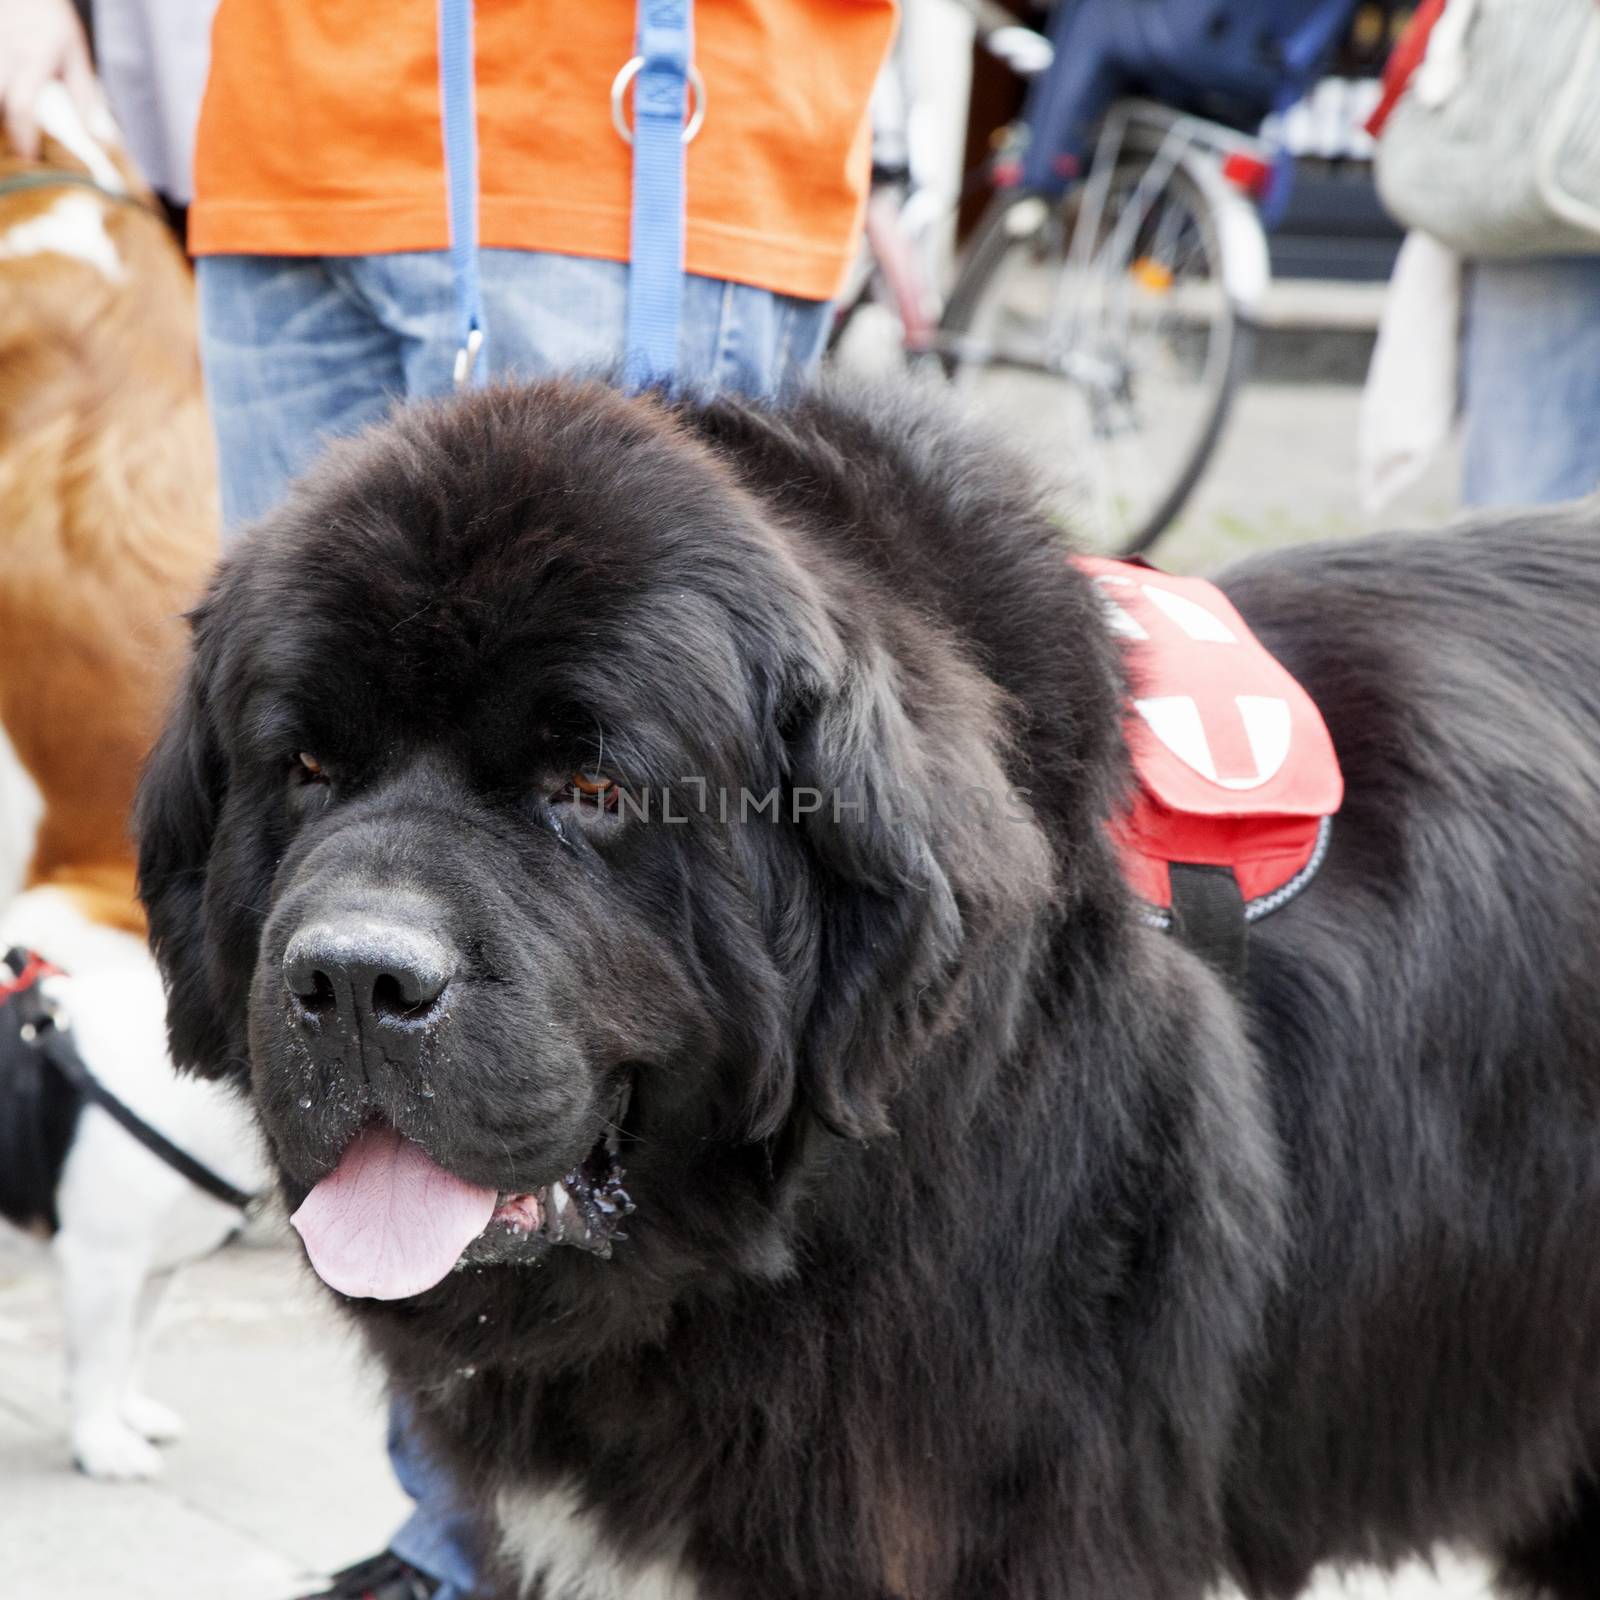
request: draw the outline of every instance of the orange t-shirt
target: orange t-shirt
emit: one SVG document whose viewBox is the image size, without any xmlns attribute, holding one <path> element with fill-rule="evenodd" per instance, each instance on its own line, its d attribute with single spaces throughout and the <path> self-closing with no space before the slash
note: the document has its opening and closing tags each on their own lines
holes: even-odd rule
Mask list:
<svg viewBox="0 0 1600 1600">
<path fill-rule="evenodd" d="M 199 126 L 189 245 L 198 254 L 352 255 L 446 247 L 447 231 L 434 0 L 221 0 L 213 29 L 212 63 Z M 687 270 L 817 300 L 836 294 L 848 265 L 869 174 L 868 96 L 892 35 L 895 0 L 699 0 L 694 13 L 694 59 L 707 87 L 706 121 L 687 152 Z M 481 245 L 627 260 L 632 156 L 610 122 L 612 78 L 633 53 L 634 0 L 480 0 L 475 9 Z"/>
</svg>

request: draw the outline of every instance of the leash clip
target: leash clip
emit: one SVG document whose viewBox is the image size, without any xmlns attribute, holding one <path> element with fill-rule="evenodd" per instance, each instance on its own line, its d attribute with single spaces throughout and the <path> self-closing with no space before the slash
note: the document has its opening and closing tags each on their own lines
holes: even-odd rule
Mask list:
<svg viewBox="0 0 1600 1600">
<path fill-rule="evenodd" d="M 52 1033 L 65 1038 L 70 1032 L 70 1022 L 59 1001 L 43 992 L 42 985 L 36 983 L 23 997 L 23 1015 L 26 1019 L 18 1026 L 17 1037 L 32 1048 L 42 1050 L 48 1035 Z"/>
<path fill-rule="evenodd" d="M 463 389 L 470 384 L 479 353 L 483 345 L 484 337 L 482 328 L 474 326 L 469 330 L 465 343 L 457 350 L 453 371 L 453 382 L 456 389 Z"/>
<path fill-rule="evenodd" d="M 611 112 L 613 124 L 620 138 L 630 146 L 633 142 L 633 133 L 627 122 L 625 107 L 626 92 L 633 80 L 646 64 L 644 55 L 634 55 L 618 72 L 611 87 Z M 701 129 L 705 119 L 706 97 L 704 82 L 696 66 L 691 61 L 686 68 L 686 78 L 690 95 L 691 109 L 684 127 L 682 138 L 685 145 L 693 141 Z"/>
</svg>

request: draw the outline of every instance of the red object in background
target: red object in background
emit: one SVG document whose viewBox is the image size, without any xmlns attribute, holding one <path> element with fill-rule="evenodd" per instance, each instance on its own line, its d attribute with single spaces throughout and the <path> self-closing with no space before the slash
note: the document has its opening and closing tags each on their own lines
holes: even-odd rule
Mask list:
<svg viewBox="0 0 1600 1600">
<path fill-rule="evenodd" d="M 1076 562 L 1102 589 L 1112 627 L 1127 648 L 1132 688 L 1126 735 L 1140 785 L 1127 812 L 1112 828 L 1126 877 L 1141 900 L 1160 908 L 1171 907 L 1170 864 L 1185 863 L 1230 867 L 1247 904 L 1288 886 L 1315 858 L 1325 819 L 1337 811 L 1343 796 L 1342 777 L 1330 734 L 1306 691 L 1262 645 L 1220 589 L 1200 579 L 1173 577 L 1145 566 L 1082 556 Z"/>
<path fill-rule="evenodd" d="M 1222 173 L 1225 180 L 1252 199 L 1258 199 L 1264 194 L 1272 176 L 1273 163 L 1263 157 L 1242 151 L 1235 151 L 1228 154 L 1223 162 Z"/>
<path fill-rule="evenodd" d="M 1366 125 L 1366 131 L 1375 138 L 1379 136 L 1390 114 L 1424 59 L 1429 36 L 1444 10 L 1447 0 L 1422 0 L 1395 45 L 1384 68 L 1382 95 Z"/>
</svg>

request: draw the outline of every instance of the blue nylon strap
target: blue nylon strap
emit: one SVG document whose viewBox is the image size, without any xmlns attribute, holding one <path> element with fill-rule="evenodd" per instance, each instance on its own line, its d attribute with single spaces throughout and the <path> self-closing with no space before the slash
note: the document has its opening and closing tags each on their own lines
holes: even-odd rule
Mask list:
<svg viewBox="0 0 1600 1600">
<path fill-rule="evenodd" d="M 460 335 L 454 375 L 457 387 L 485 382 L 488 366 L 478 258 L 478 168 L 474 79 L 473 0 L 439 0 L 439 47 L 441 114 L 447 185 L 450 263 Z"/>
<path fill-rule="evenodd" d="M 685 156 L 684 124 L 692 50 L 692 0 L 639 0 L 635 49 L 640 65 L 633 79 L 633 159 L 629 286 L 625 332 L 624 379 L 631 388 L 671 383 L 676 376 L 684 280 Z M 478 252 L 478 171 L 474 81 L 473 0 L 439 0 L 440 101 L 447 184 L 450 264 L 461 340 L 455 367 L 455 384 L 482 383 L 487 375 L 487 334 L 482 304 Z"/>
<path fill-rule="evenodd" d="M 676 374 L 684 280 L 685 159 L 684 128 L 689 67 L 692 57 L 692 0 L 638 0 L 636 52 L 642 63 L 633 81 L 633 151 L 630 268 L 625 337 L 624 378 L 630 389 L 672 381 Z"/>
</svg>

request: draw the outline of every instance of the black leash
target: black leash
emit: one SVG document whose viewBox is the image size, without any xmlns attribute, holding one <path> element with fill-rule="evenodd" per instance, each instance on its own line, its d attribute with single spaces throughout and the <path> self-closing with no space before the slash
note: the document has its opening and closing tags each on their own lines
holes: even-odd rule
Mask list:
<svg viewBox="0 0 1600 1600">
<path fill-rule="evenodd" d="M 107 1112 L 133 1138 L 195 1186 L 225 1204 L 245 1212 L 252 1206 L 254 1196 L 233 1185 L 149 1125 L 93 1075 L 37 987 L 39 978 L 52 969 L 16 950 L 0 962 L 0 972 L 9 969 L 17 978 L 13 984 L 0 983 L 0 995 L 17 1001 L 22 1019 L 19 1036 L 36 1050 L 78 1093 Z"/>
<path fill-rule="evenodd" d="M 248 1210 L 254 1197 L 228 1182 L 142 1119 L 93 1076 L 66 1035 L 48 1017 L 37 1029 L 33 1043 L 73 1087 L 112 1116 L 130 1135 L 187 1180 L 216 1199 L 240 1210 Z"/>
</svg>

